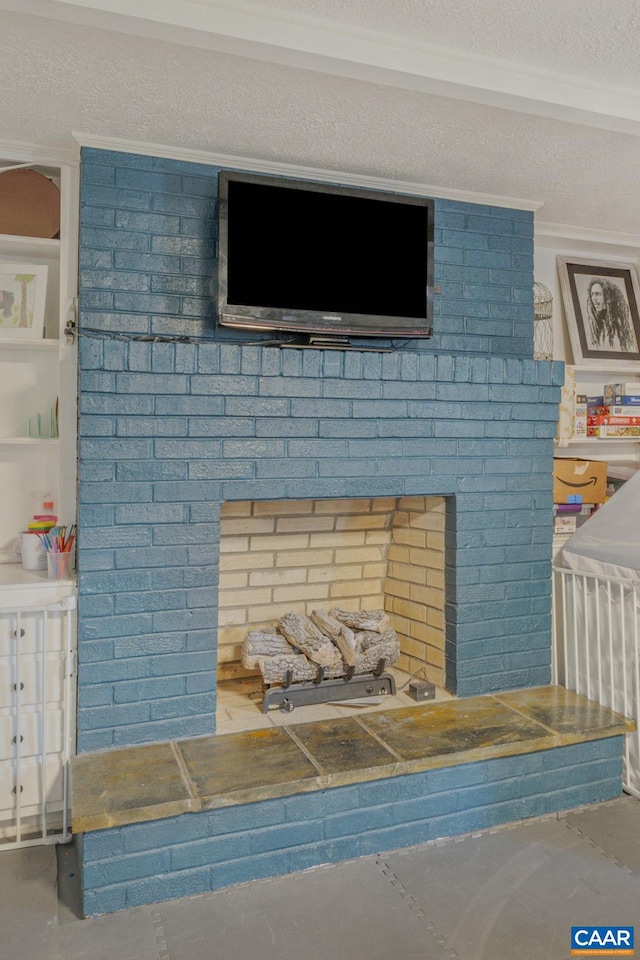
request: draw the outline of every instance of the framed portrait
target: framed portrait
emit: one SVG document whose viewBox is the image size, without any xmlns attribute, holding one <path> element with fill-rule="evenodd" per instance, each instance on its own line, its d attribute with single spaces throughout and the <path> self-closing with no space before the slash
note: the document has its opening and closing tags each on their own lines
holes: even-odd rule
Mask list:
<svg viewBox="0 0 640 960">
<path fill-rule="evenodd" d="M 558 256 L 557 261 L 563 303 L 573 355 L 573 364 L 622 370 L 637 361 L 640 366 L 640 284 L 635 266 L 630 264 Z"/>
<path fill-rule="evenodd" d="M 0 339 L 41 339 L 43 335 L 48 266 L 44 265 L 3 261 L 0 265 Z"/>
</svg>

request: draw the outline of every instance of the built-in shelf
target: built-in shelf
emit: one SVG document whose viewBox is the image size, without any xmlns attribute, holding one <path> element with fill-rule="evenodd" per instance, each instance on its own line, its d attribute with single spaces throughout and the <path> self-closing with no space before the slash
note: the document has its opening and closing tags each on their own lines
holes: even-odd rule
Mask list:
<svg viewBox="0 0 640 960">
<path fill-rule="evenodd" d="M 60 259 L 60 240 L 28 237 L 0 234 L 0 254 L 4 256 L 10 256 L 18 258 Z"/>
<path fill-rule="evenodd" d="M 584 374 L 599 378 L 601 373 L 613 373 L 618 374 L 633 375 L 640 379 L 640 369 L 637 362 L 625 364 L 624 362 L 616 361 L 606 362 L 608 361 L 594 361 L 593 365 L 572 365 L 576 374 Z"/>
<path fill-rule="evenodd" d="M 640 436 L 638 437 L 599 437 L 577 438 L 564 439 L 555 441 L 556 447 L 561 449 L 566 446 L 573 445 L 582 445 L 617 444 L 621 443 L 634 444 L 640 443 Z"/>
<path fill-rule="evenodd" d="M 28 591 L 36 587 L 44 587 L 54 592 L 58 587 L 66 587 L 75 583 L 75 572 L 69 578 L 62 580 L 49 580 L 46 569 L 37 571 L 25 570 L 20 562 L 6 562 L 0 564 L 0 588 L 22 588 Z"/>
<path fill-rule="evenodd" d="M 4 350 L 19 351 L 57 351 L 60 344 L 59 340 L 46 338 L 36 339 L 8 339 L 1 338 L 0 341 L 0 356 Z"/>
<path fill-rule="evenodd" d="M 30 661 L 34 649 L 38 657 L 37 678 L 31 678 L 32 666 L 25 660 L 24 684 L 35 682 L 35 692 L 26 685 L 24 698 L 11 697 L 8 683 L 0 684 L 3 732 L 11 730 L 0 760 L 0 817 L 3 840 L 24 845 L 27 820 L 34 843 L 45 843 L 52 838 L 49 813 L 61 809 L 59 799 L 67 796 L 67 757 L 73 750 L 73 732 L 75 728 L 75 693 L 70 678 L 60 687 L 60 676 L 71 677 L 69 653 L 75 642 L 75 576 L 69 571 L 64 580 L 49 579 L 46 559 L 44 570 L 24 570 L 20 557 L 19 537 L 34 517 L 50 511 L 43 503 L 53 500 L 55 513 L 70 525 L 75 519 L 75 445 L 76 405 L 75 345 L 68 344 L 64 329 L 77 292 L 78 166 L 77 161 L 37 162 L 37 148 L 25 145 L 24 150 L 7 149 L 7 167 L 31 167 L 53 180 L 58 188 L 63 240 L 4 233 L 15 228 L 7 220 L 0 228 L 0 261 L 4 262 L 6 286 L 17 305 L 22 292 L 13 275 L 33 273 L 31 267 L 46 270 L 47 278 L 43 309 L 44 329 L 21 329 L 6 317 L 0 333 L 0 638 L 5 643 L 0 653 L 13 666 L 21 648 Z M 24 615 L 25 644 L 11 643 L 17 616 Z M 36 805 L 36 795 L 44 785 L 56 784 Z M 59 426 L 60 437 L 32 435 L 56 433 Z M 41 734 L 39 745 L 35 744 L 34 735 Z M 25 792 L 17 807 L 15 799 Z M 24 178 L 26 192 L 30 178 Z"/>
<path fill-rule="evenodd" d="M 58 438 L 19 437 L 0 438 L 0 446 L 5 445 L 25 445 L 29 446 L 40 445 L 49 445 L 58 443 Z"/>
</svg>

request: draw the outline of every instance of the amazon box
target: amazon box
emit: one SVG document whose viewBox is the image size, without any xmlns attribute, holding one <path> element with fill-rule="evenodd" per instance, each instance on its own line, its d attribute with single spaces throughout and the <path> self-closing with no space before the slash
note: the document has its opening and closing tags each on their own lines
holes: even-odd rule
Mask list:
<svg viewBox="0 0 640 960">
<path fill-rule="evenodd" d="M 575 503 L 590 504 L 605 502 L 607 486 L 607 463 L 602 461 L 594 461 L 582 459 L 562 458 L 554 458 L 554 473 L 553 502 L 559 504 Z"/>
</svg>

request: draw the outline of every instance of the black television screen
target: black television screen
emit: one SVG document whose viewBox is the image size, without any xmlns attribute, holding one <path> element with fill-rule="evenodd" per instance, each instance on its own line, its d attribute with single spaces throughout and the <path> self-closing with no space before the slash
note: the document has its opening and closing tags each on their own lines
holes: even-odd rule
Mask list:
<svg viewBox="0 0 640 960">
<path fill-rule="evenodd" d="M 225 171 L 220 174 L 219 205 L 219 323 L 223 326 L 308 333 L 386 337 L 427 337 L 431 335 L 433 279 L 433 199 Z"/>
</svg>

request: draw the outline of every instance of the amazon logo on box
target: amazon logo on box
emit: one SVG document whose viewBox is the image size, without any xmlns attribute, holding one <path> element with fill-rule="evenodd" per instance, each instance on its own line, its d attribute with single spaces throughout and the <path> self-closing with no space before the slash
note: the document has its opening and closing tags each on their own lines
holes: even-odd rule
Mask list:
<svg viewBox="0 0 640 960">
<path fill-rule="evenodd" d="M 575 503 L 590 504 L 601 503 L 606 500 L 607 476 L 607 462 L 568 458 L 554 458 L 554 475 L 553 502 L 557 504 Z"/>
</svg>

